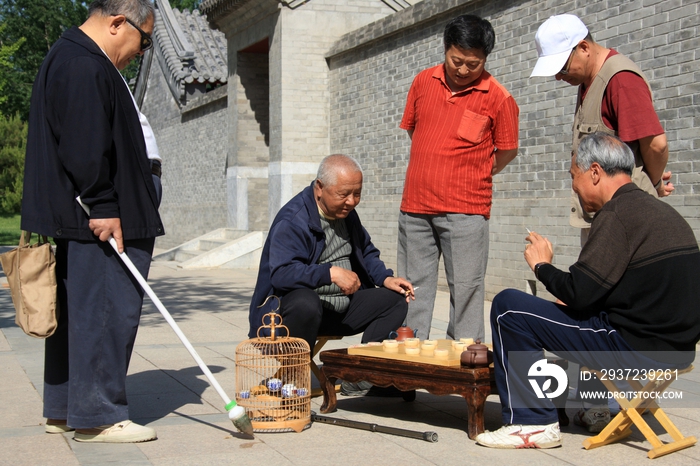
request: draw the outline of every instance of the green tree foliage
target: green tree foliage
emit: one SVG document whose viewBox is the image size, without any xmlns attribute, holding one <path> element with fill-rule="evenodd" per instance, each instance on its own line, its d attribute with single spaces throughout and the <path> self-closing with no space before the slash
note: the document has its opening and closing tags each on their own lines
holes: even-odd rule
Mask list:
<svg viewBox="0 0 700 466">
<path fill-rule="evenodd" d="M 0 105 L 7 101 L 7 95 L 5 90 L 7 86 L 8 73 L 13 67 L 12 62 L 13 56 L 25 41 L 25 38 L 21 38 L 13 44 L 6 44 L 0 41 Z M 5 27 L 5 24 L 0 24 L 0 38 Z"/>
<path fill-rule="evenodd" d="M 27 135 L 27 123 L 21 120 L 19 115 L 8 118 L 0 113 L 0 213 L 11 214 L 20 212 L 20 207 L 23 185 L 24 158 Z"/>
<path fill-rule="evenodd" d="M 170 0 L 171 7 L 176 8 L 181 11 L 187 10 L 191 11 L 198 8 L 202 0 Z"/>
<path fill-rule="evenodd" d="M 0 113 L 14 116 L 17 112 L 23 120 L 27 120 L 32 85 L 42 61 L 50 48 L 65 30 L 72 26 L 82 24 L 87 17 L 87 1 L 71 0 L 0 0 L 0 21 L 3 25 L 0 35 L 0 44 L 7 46 L 20 44 L 8 59 L 9 67 L 0 67 L 0 83 L 5 83 L 2 95 L 6 97 L 0 104 Z"/>
</svg>

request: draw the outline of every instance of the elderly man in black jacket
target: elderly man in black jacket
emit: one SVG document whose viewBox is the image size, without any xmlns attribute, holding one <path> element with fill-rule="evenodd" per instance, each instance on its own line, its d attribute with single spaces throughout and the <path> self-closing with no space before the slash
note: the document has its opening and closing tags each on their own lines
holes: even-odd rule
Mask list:
<svg viewBox="0 0 700 466">
<path fill-rule="evenodd" d="M 53 237 L 56 244 L 58 295 L 61 312 L 57 332 L 46 340 L 45 361 L 44 411 L 47 433 L 60 433 L 74 430 L 77 441 L 119 443 L 153 440 L 157 436 L 153 429 L 130 422 L 125 389 L 126 375 L 140 317 L 143 292 L 130 276 L 106 241 L 113 236 L 120 251 L 126 250 L 141 273 L 147 275 L 156 236 L 165 233 L 157 210 L 160 200 L 160 158 L 150 125 L 140 111 L 119 71 L 152 45 L 154 10 L 150 0 L 98 0 L 90 3 L 88 20 L 79 27 L 67 30 L 47 54 L 34 84 L 31 103 L 22 210 L 22 229 Z M 77 196 L 91 209 L 88 216 L 76 200 Z"/>
</svg>

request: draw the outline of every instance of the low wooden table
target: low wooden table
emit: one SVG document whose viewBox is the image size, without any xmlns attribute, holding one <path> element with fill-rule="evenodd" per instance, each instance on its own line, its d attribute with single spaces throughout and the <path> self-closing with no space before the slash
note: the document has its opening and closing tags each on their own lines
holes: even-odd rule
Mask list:
<svg viewBox="0 0 700 466">
<path fill-rule="evenodd" d="M 468 368 L 457 366 L 445 366 L 359 355 L 349 355 L 346 349 L 321 351 L 319 356 L 322 363 L 320 384 L 323 391 L 322 413 L 328 413 L 336 410 L 337 399 L 334 387 L 337 379 L 355 382 L 364 380 L 381 387 L 395 386 L 399 390 L 407 392 L 403 398 L 411 402 L 415 397 L 415 389 L 426 389 L 430 394 L 440 395 L 459 394 L 466 400 L 468 411 L 468 434 L 470 439 L 474 439 L 478 434 L 484 431 L 484 419 L 483 415 L 485 402 L 488 395 L 497 393 L 492 367 Z"/>
</svg>

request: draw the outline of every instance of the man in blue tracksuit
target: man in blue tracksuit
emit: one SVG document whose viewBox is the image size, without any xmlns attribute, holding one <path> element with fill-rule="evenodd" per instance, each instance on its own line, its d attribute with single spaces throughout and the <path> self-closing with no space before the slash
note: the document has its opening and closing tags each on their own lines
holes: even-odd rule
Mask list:
<svg viewBox="0 0 700 466">
<path fill-rule="evenodd" d="M 700 251 L 692 228 L 673 207 L 649 195 L 633 183 L 634 155 L 630 148 L 617 137 L 598 132 L 584 137 L 571 158 L 572 187 L 586 212 L 596 212 L 588 239 L 576 263 L 565 272 L 552 265 L 553 251 L 551 242 L 533 231 L 526 238 L 525 258 L 537 278 L 562 305 L 514 290 L 504 290 L 494 297 L 491 312 L 495 378 L 502 406 L 503 427 L 493 432 L 485 432 L 475 437 L 478 444 L 494 448 L 550 448 L 560 446 L 562 441 L 556 410 L 550 398 L 542 395 L 551 380 L 537 382 L 536 377 L 553 375 L 543 367 L 543 349 L 583 366 L 601 370 L 629 371 L 662 370 L 687 367 L 694 360 L 696 344 L 700 339 L 700 315 L 696 310 L 700 297 Z M 579 424 L 594 425 L 597 419 L 591 416 L 591 422 Z M 535 382 L 543 384 L 536 391 Z"/>
</svg>

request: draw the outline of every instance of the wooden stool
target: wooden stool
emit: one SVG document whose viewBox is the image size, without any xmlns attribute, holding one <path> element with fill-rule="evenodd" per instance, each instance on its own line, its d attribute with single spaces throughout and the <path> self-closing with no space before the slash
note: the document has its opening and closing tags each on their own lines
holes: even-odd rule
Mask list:
<svg viewBox="0 0 700 466">
<path fill-rule="evenodd" d="M 333 340 L 339 340 L 343 338 L 342 336 L 318 336 L 310 360 L 310 368 L 316 377 L 318 381 L 322 384 L 325 379 L 316 363 L 315 364 L 314 358 L 320 351 L 325 345 L 328 341 Z M 323 392 L 321 388 L 315 388 L 311 390 L 311 396 L 315 397 L 323 395 Z M 336 393 L 340 388 L 339 384 L 336 388 Z"/>
<path fill-rule="evenodd" d="M 665 371 L 658 371 L 662 376 L 655 380 L 647 380 L 644 385 L 638 380 L 626 379 L 627 382 L 638 395 L 629 401 L 619 393 L 625 391 L 619 388 L 601 372 L 581 367 L 581 371 L 588 371 L 596 375 L 610 392 L 616 395 L 615 399 L 620 405 L 621 411 L 599 434 L 584 441 L 583 445 L 585 449 L 596 448 L 625 438 L 632 433 L 631 426 L 635 424 L 652 446 L 647 456 L 652 459 L 692 446 L 698 441 L 694 436 L 684 437 L 678 429 L 658 405 L 655 398 L 650 396 L 646 398 L 644 394 L 654 392 L 658 394 L 663 393 L 676 379 L 676 372 L 666 381 Z M 648 409 L 674 440 L 666 444 L 662 442 L 642 417 L 642 413 Z M 687 373 L 694 369 L 692 365 L 687 368 L 677 370 L 678 375 Z"/>
</svg>

